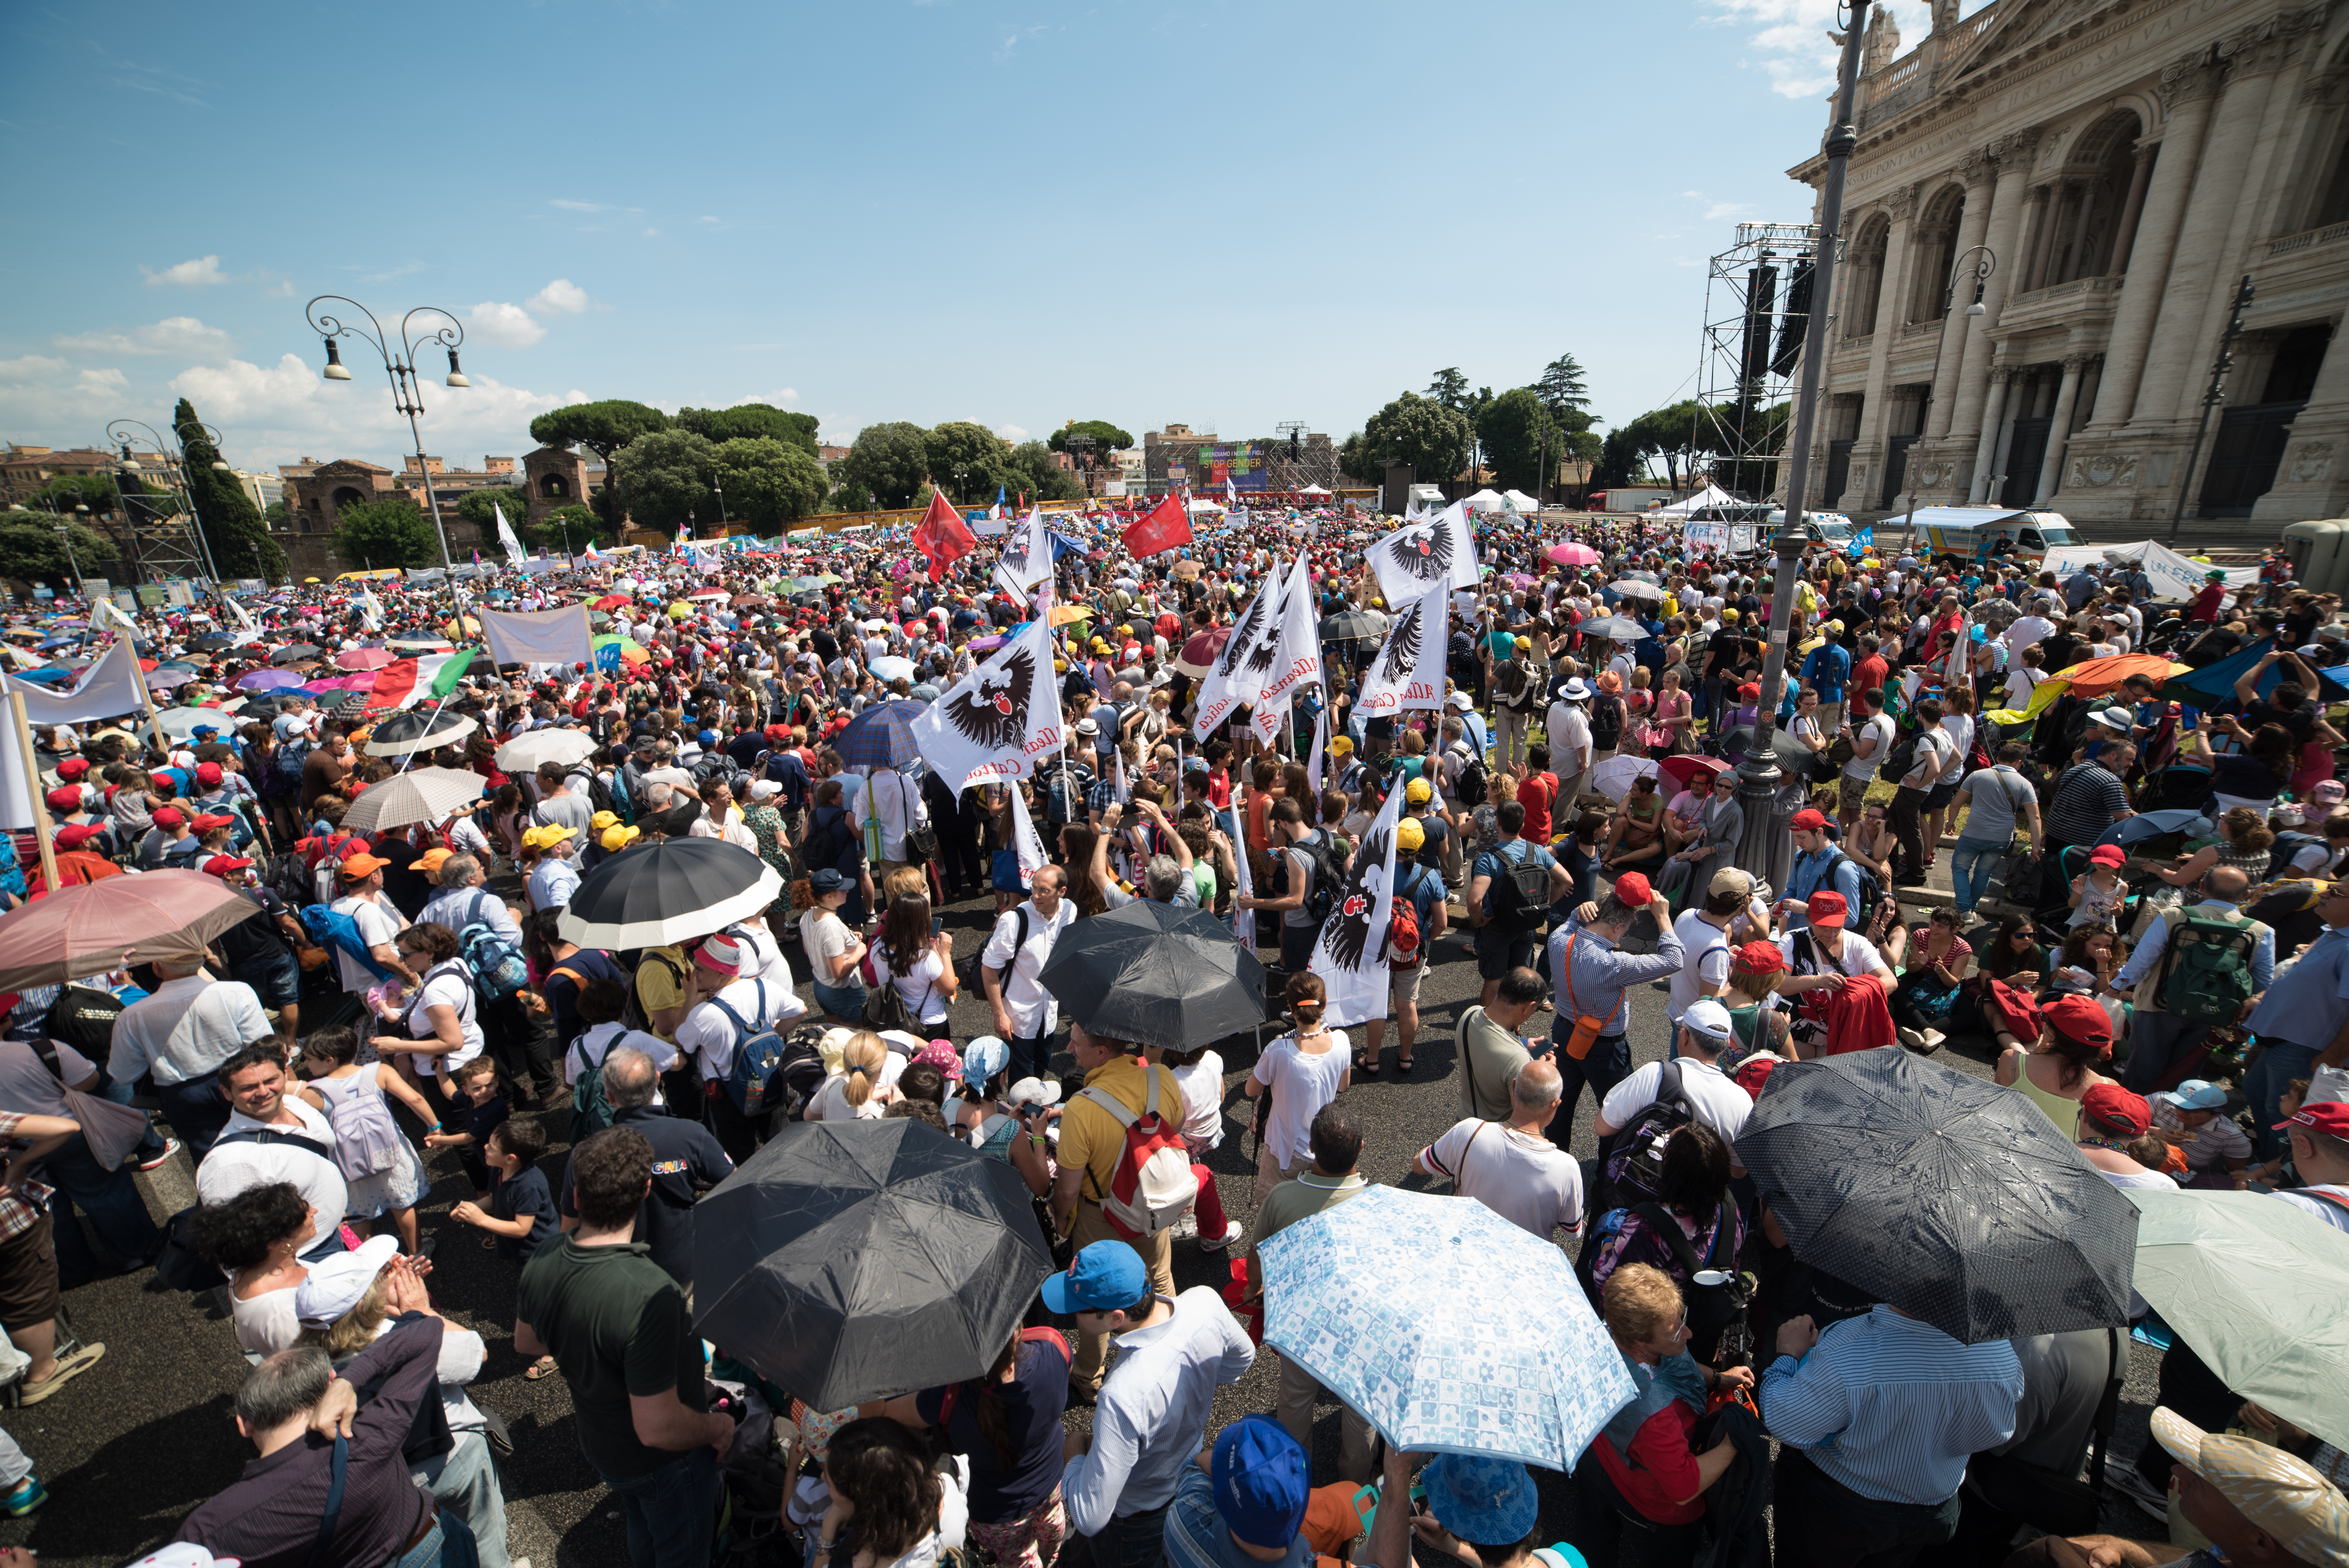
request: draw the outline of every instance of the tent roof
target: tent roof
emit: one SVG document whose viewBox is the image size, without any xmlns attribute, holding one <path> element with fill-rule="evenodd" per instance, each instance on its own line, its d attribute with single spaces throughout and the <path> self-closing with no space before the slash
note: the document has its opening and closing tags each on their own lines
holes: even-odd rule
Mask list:
<svg viewBox="0 0 2349 1568">
<path fill-rule="evenodd" d="M 1705 490 L 1680 502 L 1660 509 L 1660 515 L 1686 516 L 1702 507 L 1724 504 L 1736 504 L 1736 498 L 1717 486 L 1708 485 Z"/>
</svg>

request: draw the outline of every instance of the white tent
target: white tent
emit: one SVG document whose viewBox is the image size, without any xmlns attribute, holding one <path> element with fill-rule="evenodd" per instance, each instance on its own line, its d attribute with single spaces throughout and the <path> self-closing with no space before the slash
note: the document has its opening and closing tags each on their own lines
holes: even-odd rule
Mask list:
<svg viewBox="0 0 2349 1568">
<path fill-rule="evenodd" d="M 1299 490 L 1297 493 L 1303 495 L 1319 496 L 1323 497 L 1330 496 L 1332 492 L 1322 487 L 1309 484 Z"/>
<path fill-rule="evenodd" d="M 1655 515 L 1686 518 L 1701 508 L 1715 505 L 1737 504 L 1736 498 L 1716 486 L 1709 484 L 1705 490 L 1677 503 L 1661 508 Z"/>
<path fill-rule="evenodd" d="M 1195 499 L 1189 503 L 1189 511 L 1193 513 L 1222 513 L 1226 510 L 1222 504 L 1205 499 Z"/>
<path fill-rule="evenodd" d="M 1463 503 L 1467 511 L 1480 512 L 1497 512 L 1506 509 L 1504 499 L 1497 493 L 1488 488 L 1481 490 L 1469 497 Z"/>
<path fill-rule="evenodd" d="M 1505 492 L 1502 499 L 1507 511 L 1515 512 L 1534 513 L 1540 511 L 1540 502 L 1518 490 L 1513 489 Z"/>
</svg>

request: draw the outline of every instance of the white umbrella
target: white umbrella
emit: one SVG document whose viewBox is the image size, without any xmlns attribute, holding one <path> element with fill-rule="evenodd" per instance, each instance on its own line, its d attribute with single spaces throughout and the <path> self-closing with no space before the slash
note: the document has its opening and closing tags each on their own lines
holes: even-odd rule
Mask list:
<svg viewBox="0 0 2349 1568">
<path fill-rule="evenodd" d="M 1664 595 L 1661 589 L 1647 582 L 1627 578 L 1610 584 L 1610 589 L 1621 596 L 1661 602 Z"/>
<path fill-rule="evenodd" d="M 551 762 L 565 766 L 586 759 L 596 749 L 594 738 L 583 730 L 557 728 L 536 730 L 508 742 L 495 753 L 496 767 L 509 773 L 533 772 L 543 763 Z"/>
<path fill-rule="evenodd" d="M 367 787 L 345 815 L 344 823 L 353 831 L 374 832 L 414 823 L 438 821 L 464 806 L 481 799 L 486 780 L 472 771 L 425 766 Z"/>
<path fill-rule="evenodd" d="M 157 721 L 165 734 L 176 739 L 186 739 L 197 727 L 208 725 L 224 730 L 231 727 L 222 709 L 204 707 L 177 707 L 160 711 L 156 716 Z"/>
<path fill-rule="evenodd" d="M 1590 787 L 1619 805 L 1629 796 L 1635 779 L 1642 777 L 1661 778 L 1659 766 L 1655 759 L 1619 754 L 1599 764 L 1590 775 Z"/>
</svg>

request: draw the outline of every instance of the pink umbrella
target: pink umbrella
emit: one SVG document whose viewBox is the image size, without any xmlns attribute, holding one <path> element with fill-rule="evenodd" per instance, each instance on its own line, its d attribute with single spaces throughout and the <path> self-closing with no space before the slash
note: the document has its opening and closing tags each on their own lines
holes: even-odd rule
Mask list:
<svg viewBox="0 0 2349 1568">
<path fill-rule="evenodd" d="M 336 691 L 371 690 L 374 685 L 374 676 L 370 672 L 357 675 L 309 682 L 302 688 L 313 694 L 320 694 Z"/>
<path fill-rule="evenodd" d="M 340 668 L 356 671 L 372 671 L 394 662 L 398 655 L 388 650 L 380 648 L 361 648 L 342 652 L 336 655 L 334 662 Z"/>
<path fill-rule="evenodd" d="M 1595 564 L 1599 559 L 1599 552 L 1591 547 L 1582 543 L 1570 542 L 1550 547 L 1545 553 L 1545 558 L 1559 565 L 1575 566 Z"/>
</svg>

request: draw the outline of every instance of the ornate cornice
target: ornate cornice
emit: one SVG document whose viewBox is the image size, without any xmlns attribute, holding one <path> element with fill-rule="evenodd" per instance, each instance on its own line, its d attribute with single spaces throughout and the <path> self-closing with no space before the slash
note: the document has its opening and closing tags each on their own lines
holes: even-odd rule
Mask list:
<svg viewBox="0 0 2349 1568">
<path fill-rule="evenodd" d="M 1969 151 L 1955 166 L 1956 174 L 1969 189 L 1989 183 L 1995 172 L 1994 164 L 1982 150 Z"/>
<path fill-rule="evenodd" d="M 2029 127 L 2004 134 L 1992 141 L 1986 150 L 1991 159 L 2003 164 L 2027 163 L 2031 154 L 2037 149 L 2044 133 L 2044 127 Z"/>
</svg>

